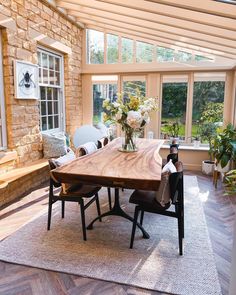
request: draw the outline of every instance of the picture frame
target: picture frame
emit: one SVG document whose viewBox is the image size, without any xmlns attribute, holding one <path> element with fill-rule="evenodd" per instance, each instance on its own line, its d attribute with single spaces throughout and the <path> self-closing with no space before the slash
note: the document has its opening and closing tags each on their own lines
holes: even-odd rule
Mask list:
<svg viewBox="0 0 236 295">
<path fill-rule="evenodd" d="M 38 65 L 28 62 L 24 61 L 16 60 L 14 64 L 14 74 L 15 94 L 15 98 L 18 99 L 38 99 L 39 97 L 39 84 L 38 69 Z"/>
</svg>

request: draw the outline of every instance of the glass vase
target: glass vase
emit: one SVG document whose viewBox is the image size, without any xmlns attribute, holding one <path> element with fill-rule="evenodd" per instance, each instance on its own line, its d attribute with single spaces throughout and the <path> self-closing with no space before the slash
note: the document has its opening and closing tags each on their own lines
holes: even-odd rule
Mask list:
<svg viewBox="0 0 236 295">
<path fill-rule="evenodd" d="M 125 130 L 122 137 L 122 144 L 121 148 L 119 148 L 120 151 L 125 152 L 136 152 L 138 149 L 136 143 L 136 134 L 134 130 Z"/>
</svg>

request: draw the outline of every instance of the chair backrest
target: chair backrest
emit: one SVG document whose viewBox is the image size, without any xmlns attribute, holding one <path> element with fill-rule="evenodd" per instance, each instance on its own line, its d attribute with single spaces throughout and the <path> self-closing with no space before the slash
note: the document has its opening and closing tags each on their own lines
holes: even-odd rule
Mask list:
<svg viewBox="0 0 236 295">
<path fill-rule="evenodd" d="M 168 163 L 171 158 L 173 164 L 176 164 L 174 163 L 178 162 L 178 153 L 172 153 L 167 156 L 167 161 Z"/>
<path fill-rule="evenodd" d="M 173 204 L 179 203 L 183 204 L 183 166 L 182 162 L 177 162 L 175 166 L 176 166 L 177 172 L 171 173 L 169 177 L 170 192 L 170 196 Z"/>
<path fill-rule="evenodd" d="M 57 182 L 50 176 L 50 189 L 52 185 L 53 186 L 59 188 L 57 187 L 61 187 L 61 183 Z M 53 159 L 49 159 L 48 161 L 50 169 L 51 170 L 52 170 L 56 168 L 57 168 L 57 167 L 54 162 Z"/>
<path fill-rule="evenodd" d="M 107 145 L 109 141 L 108 137 L 104 137 L 99 140 L 98 141 L 97 148 L 99 149 Z"/>
</svg>

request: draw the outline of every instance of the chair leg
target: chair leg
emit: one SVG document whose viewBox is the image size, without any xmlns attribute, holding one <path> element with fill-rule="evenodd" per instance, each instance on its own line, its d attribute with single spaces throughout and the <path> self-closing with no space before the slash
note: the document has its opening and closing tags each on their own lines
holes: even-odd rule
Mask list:
<svg viewBox="0 0 236 295">
<path fill-rule="evenodd" d="M 101 216 L 101 213 L 99 199 L 97 192 L 95 196 L 96 196 L 96 204 L 98 216 L 100 216 Z M 102 221 L 101 217 L 99 219 L 100 223 Z"/>
<path fill-rule="evenodd" d="M 135 234 L 136 228 L 138 216 L 139 214 L 139 209 L 137 205 L 135 208 L 135 210 L 133 224 L 131 238 L 130 245 L 130 249 L 134 248 L 133 247 L 133 245 Z"/>
<path fill-rule="evenodd" d="M 52 205 L 52 202 L 49 197 L 48 211 L 48 219 L 47 230 L 50 230 L 51 220 Z"/>
<path fill-rule="evenodd" d="M 140 223 L 142 226 L 143 224 L 144 212 L 145 211 L 141 210 Z"/>
<path fill-rule="evenodd" d="M 108 194 L 109 206 L 110 211 L 112 209 L 111 196 L 111 189 L 109 186 L 107 189 Z"/>
<path fill-rule="evenodd" d="M 183 223 L 181 215 L 179 218 L 178 216 L 178 230 L 179 246 L 179 254 L 182 255 L 183 255 Z"/>
<path fill-rule="evenodd" d="M 62 215 L 62 218 L 64 218 L 65 214 L 65 201 L 63 201 L 61 202 L 62 208 L 61 206 L 62 213 L 61 211 Z"/>
<path fill-rule="evenodd" d="M 80 203 L 78 204 L 80 204 L 81 216 L 82 227 L 83 235 L 83 240 L 85 241 L 87 240 L 86 236 L 86 232 L 85 217 L 85 212 L 84 205 L 84 201 L 81 197 Z"/>
</svg>

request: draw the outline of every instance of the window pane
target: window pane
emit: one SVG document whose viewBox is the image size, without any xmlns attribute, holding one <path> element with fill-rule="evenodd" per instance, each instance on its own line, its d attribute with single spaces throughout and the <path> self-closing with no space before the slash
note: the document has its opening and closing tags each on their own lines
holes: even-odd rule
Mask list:
<svg viewBox="0 0 236 295">
<path fill-rule="evenodd" d="M 50 55 L 49 56 L 49 69 L 54 70 L 54 57 Z"/>
<path fill-rule="evenodd" d="M 151 44 L 146 43 L 142 42 L 136 42 L 136 61 L 139 62 L 152 62 L 153 60 L 153 50 L 154 46 Z"/>
<path fill-rule="evenodd" d="M 133 61 L 133 40 L 125 38 L 123 38 L 121 39 L 122 53 L 122 63 L 132 63 Z"/>
<path fill-rule="evenodd" d="M 52 102 L 48 102 L 47 104 L 48 108 L 48 115 L 52 115 L 53 114 L 52 107 Z"/>
<path fill-rule="evenodd" d="M 43 69 L 43 82 L 42 80 L 43 84 L 48 84 L 48 70 Z"/>
<path fill-rule="evenodd" d="M 42 126 L 42 131 L 48 130 L 47 129 L 47 117 L 43 117 L 41 118 Z"/>
<path fill-rule="evenodd" d="M 53 129 L 53 116 L 48 116 L 48 129 Z"/>
<path fill-rule="evenodd" d="M 52 88 L 47 88 L 47 100 L 52 100 Z"/>
<path fill-rule="evenodd" d="M 157 47 L 157 61 L 160 62 L 164 62 L 173 61 L 174 59 L 175 51 L 176 50 L 162 47 Z"/>
<path fill-rule="evenodd" d="M 115 101 L 117 98 L 117 84 L 94 84 L 93 87 L 93 123 L 96 124 L 100 122 L 103 122 L 103 107 L 102 107 L 104 99 L 109 98 L 113 101 Z"/>
<path fill-rule="evenodd" d="M 200 135 L 201 124 L 209 123 L 219 123 L 220 126 L 223 122 L 223 109 L 225 86 L 225 73 L 200 73 L 194 75 L 195 83 L 194 81 L 193 104 L 192 127 L 192 138 Z M 203 138 L 200 140 L 203 142 L 208 142 Z"/>
<path fill-rule="evenodd" d="M 58 102 L 54 102 L 54 114 L 58 114 Z"/>
<path fill-rule="evenodd" d="M 87 30 L 87 62 L 90 64 L 103 64 L 104 62 L 104 33 L 102 32 L 97 31 L 93 30 Z"/>
<path fill-rule="evenodd" d="M 60 59 L 56 57 L 55 58 L 55 71 L 60 71 Z"/>
<path fill-rule="evenodd" d="M 199 55 L 195 55 L 195 61 L 210 61 L 213 59 L 203 56 Z"/>
<path fill-rule="evenodd" d="M 42 64 L 44 68 L 48 68 L 48 55 L 44 53 L 42 53 Z"/>
<path fill-rule="evenodd" d="M 55 79 L 54 77 L 55 81 L 55 85 L 60 85 L 60 72 L 55 72 Z"/>
<path fill-rule="evenodd" d="M 118 47 L 119 37 L 115 35 L 107 34 L 107 63 L 111 64 L 119 62 L 118 61 Z"/>
<path fill-rule="evenodd" d="M 42 100 L 46 100 L 46 88 L 44 87 L 40 87 L 40 99 Z"/>
<path fill-rule="evenodd" d="M 58 98 L 58 91 L 60 91 L 56 88 L 53 88 L 53 100 L 56 100 L 57 102 Z"/>
<path fill-rule="evenodd" d="M 58 128 L 59 126 L 59 118 L 58 120 L 59 117 L 58 116 L 54 116 L 54 128 Z"/>
<path fill-rule="evenodd" d="M 41 115 L 46 115 L 46 101 L 41 101 Z"/>
<path fill-rule="evenodd" d="M 163 79 L 162 90 L 162 106 L 161 129 L 161 137 L 165 139 L 169 139 L 171 137 L 177 137 L 181 140 L 185 140 L 185 128 L 186 112 L 187 90 L 187 78 L 179 78 L 176 83 L 174 80 L 169 82 L 165 82 L 165 79 Z M 183 80 L 183 82 L 180 81 Z"/>
<path fill-rule="evenodd" d="M 54 81 L 55 81 L 54 74 L 55 72 L 51 70 L 49 72 L 50 77 L 49 75 L 50 84 L 54 85 L 55 84 Z"/>
<path fill-rule="evenodd" d="M 135 95 L 139 91 L 142 96 L 145 96 L 146 94 L 146 83 L 145 81 L 141 81 L 135 80 L 137 81 L 124 81 L 123 84 L 123 89 L 124 97 L 128 97 L 128 93 Z"/>
<path fill-rule="evenodd" d="M 184 62 L 191 61 L 192 57 L 192 54 L 187 52 L 179 51 L 178 52 L 176 58 L 178 61 L 182 61 Z"/>
</svg>

